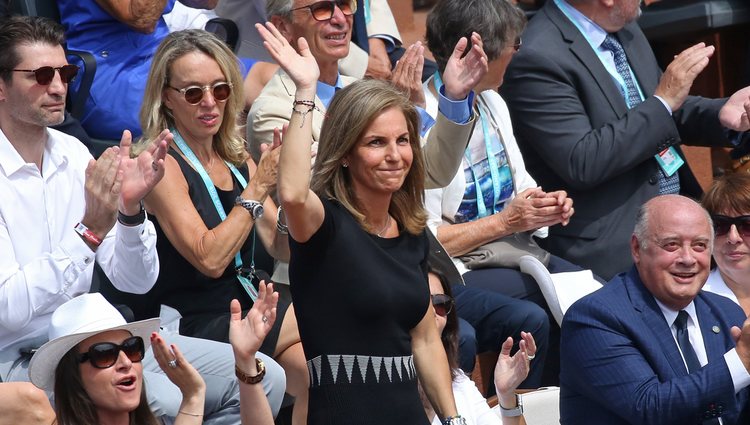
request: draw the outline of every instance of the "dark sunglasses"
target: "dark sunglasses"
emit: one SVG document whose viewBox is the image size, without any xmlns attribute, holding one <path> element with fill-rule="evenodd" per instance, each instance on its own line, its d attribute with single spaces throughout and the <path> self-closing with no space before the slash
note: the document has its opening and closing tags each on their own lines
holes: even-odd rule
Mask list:
<svg viewBox="0 0 750 425">
<path fill-rule="evenodd" d="M 436 294 L 431 296 L 431 301 L 436 314 L 442 317 L 446 317 L 452 310 L 454 304 L 454 300 L 449 296 L 445 294 Z"/>
<path fill-rule="evenodd" d="M 318 21 L 326 21 L 332 19 L 336 5 L 340 9 L 345 16 L 351 16 L 356 12 L 357 8 L 356 0 L 325 0 L 313 3 L 306 6 L 299 7 L 291 10 L 294 11 L 308 8 L 313 18 Z"/>
<path fill-rule="evenodd" d="M 54 79 L 55 71 L 59 71 L 62 81 L 65 83 L 70 83 L 77 75 L 79 68 L 78 66 L 69 64 L 59 67 L 44 66 L 33 70 L 23 69 L 13 69 L 12 72 L 21 72 L 34 73 L 37 83 L 41 85 L 49 85 L 52 81 Z"/>
<path fill-rule="evenodd" d="M 117 361 L 120 351 L 124 352 L 131 362 L 141 362 L 145 354 L 145 348 L 143 339 L 138 336 L 132 336 L 125 340 L 119 345 L 109 342 L 98 343 L 91 345 L 86 353 L 82 353 L 79 357 L 80 363 L 89 361 L 94 368 L 105 369 L 113 366 Z"/>
<path fill-rule="evenodd" d="M 210 90 L 214 99 L 219 102 L 222 102 L 227 100 L 231 94 L 232 84 L 227 82 L 218 82 L 212 85 L 200 86 L 191 86 L 180 89 L 170 86 L 173 90 L 177 91 L 184 95 L 186 101 L 192 105 L 198 105 L 203 99 L 204 93 Z"/>
<path fill-rule="evenodd" d="M 736 226 L 737 230 L 741 235 L 746 237 L 750 236 L 750 215 L 745 215 L 736 217 L 732 217 L 721 215 L 712 215 L 713 224 L 716 237 L 726 234 L 730 231 L 732 225 Z"/>
</svg>

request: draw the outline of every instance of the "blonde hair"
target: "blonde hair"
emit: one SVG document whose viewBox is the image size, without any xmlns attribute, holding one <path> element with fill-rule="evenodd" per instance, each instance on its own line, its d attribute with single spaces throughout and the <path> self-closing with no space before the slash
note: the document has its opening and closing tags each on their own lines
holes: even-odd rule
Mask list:
<svg viewBox="0 0 750 425">
<path fill-rule="evenodd" d="M 191 29 L 171 33 L 164 39 L 154 54 L 145 90 L 140 116 L 143 138 L 133 151 L 137 155 L 166 128 L 173 128 L 175 124 L 172 114 L 163 101 L 163 91 L 169 86 L 171 78 L 171 66 L 178 59 L 191 52 L 200 52 L 212 58 L 218 65 L 227 80 L 232 86 L 232 94 L 226 101 L 223 120 L 213 140 L 213 147 L 222 159 L 239 166 L 248 158 L 245 142 L 237 128 L 237 118 L 244 105 L 243 80 L 236 57 L 226 44 L 210 33 L 203 30 Z"/>
<path fill-rule="evenodd" d="M 374 119 L 387 109 L 395 107 L 402 112 L 406 120 L 411 148 L 413 153 L 413 162 L 402 186 L 392 196 L 389 212 L 407 232 L 416 235 L 421 233 L 425 227 L 427 215 L 424 209 L 424 163 L 422 155 L 419 128 L 419 115 L 410 101 L 390 83 L 378 80 L 362 80 L 353 83 L 337 93 L 326 112 L 326 118 L 321 129 L 318 150 L 311 181 L 311 188 L 318 196 L 336 199 L 355 217 L 363 228 L 368 228 L 364 214 L 358 204 L 348 169 L 342 166 L 342 161 L 354 148 Z"/>
</svg>

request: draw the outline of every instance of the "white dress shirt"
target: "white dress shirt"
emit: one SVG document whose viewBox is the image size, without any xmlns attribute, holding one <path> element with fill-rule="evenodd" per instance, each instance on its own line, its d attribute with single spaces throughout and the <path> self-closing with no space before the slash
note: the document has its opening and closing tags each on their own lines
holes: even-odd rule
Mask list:
<svg viewBox="0 0 750 425">
<path fill-rule="evenodd" d="M 127 227 L 117 223 L 94 253 L 74 230 L 74 226 L 82 219 L 85 209 L 85 170 L 91 157 L 85 146 L 77 139 L 52 129 L 47 129 L 48 139 L 44 153 L 41 174 L 35 164 L 25 162 L 0 130 L 0 258 L 0 352 L 12 345 L 46 336 L 51 314 L 60 304 L 90 290 L 94 259 L 98 262 L 115 286 L 124 292 L 145 293 L 154 285 L 159 271 L 159 262 L 155 248 L 156 236 L 153 224 L 148 221 L 138 226 Z"/>
</svg>

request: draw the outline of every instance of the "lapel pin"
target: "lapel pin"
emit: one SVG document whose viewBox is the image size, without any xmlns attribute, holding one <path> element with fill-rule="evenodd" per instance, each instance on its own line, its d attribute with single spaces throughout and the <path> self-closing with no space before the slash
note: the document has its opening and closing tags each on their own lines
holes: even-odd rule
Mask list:
<svg viewBox="0 0 750 425">
<path fill-rule="evenodd" d="M 720 333 L 720 329 L 719 326 L 714 325 L 712 328 L 713 333 L 718 334 Z"/>
</svg>

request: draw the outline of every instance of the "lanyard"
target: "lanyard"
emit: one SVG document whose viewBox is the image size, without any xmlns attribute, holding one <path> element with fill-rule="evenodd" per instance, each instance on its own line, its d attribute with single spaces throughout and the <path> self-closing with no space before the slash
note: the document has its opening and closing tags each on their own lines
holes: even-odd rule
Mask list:
<svg viewBox="0 0 750 425">
<path fill-rule="evenodd" d="M 187 144 L 176 129 L 169 129 L 173 135 L 174 142 L 194 168 L 199 174 L 222 221 L 226 220 L 226 213 L 219 199 L 215 186 L 202 165 L 192 150 Z M 255 276 L 254 260 L 255 238 L 255 230 L 253 227 L 252 256 L 249 274 L 242 271 L 242 261 L 239 251 L 235 256 L 235 266 L 237 273 L 237 277 L 243 287 L 254 303 L 258 294 L 250 279 L 246 276 Z M 248 182 L 245 179 L 234 165 L 226 161 L 224 161 L 244 190 Z"/>
<path fill-rule="evenodd" d="M 482 105 L 478 101 L 478 108 L 480 120 L 482 127 L 485 149 L 493 187 L 493 195 L 492 214 L 497 212 L 495 209 L 500 200 L 501 192 L 500 183 L 499 166 L 497 159 L 493 153 L 487 114 Z M 477 175 L 472 166 L 472 161 L 470 155 L 470 148 L 467 147 L 464 153 L 465 158 L 466 158 L 473 177 L 476 195 L 476 200 L 479 218 L 489 216 L 479 180 L 477 179 Z M 443 84 L 440 75 L 436 72 L 433 77 L 435 87 L 438 93 Z"/>
</svg>

